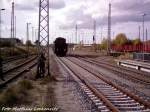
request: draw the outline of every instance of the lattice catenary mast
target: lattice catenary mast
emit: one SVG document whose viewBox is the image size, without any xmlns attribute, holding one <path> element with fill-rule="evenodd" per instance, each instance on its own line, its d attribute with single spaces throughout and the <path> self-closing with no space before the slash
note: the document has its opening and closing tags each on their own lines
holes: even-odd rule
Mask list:
<svg viewBox="0 0 150 112">
<path fill-rule="evenodd" d="M 39 57 L 41 53 L 45 54 L 45 55 L 47 58 L 47 65 L 48 75 L 50 75 L 50 71 L 49 68 L 50 70 L 49 65 L 50 67 L 49 62 L 49 0 L 39 0 L 39 19 L 38 34 L 38 55 Z"/>
</svg>

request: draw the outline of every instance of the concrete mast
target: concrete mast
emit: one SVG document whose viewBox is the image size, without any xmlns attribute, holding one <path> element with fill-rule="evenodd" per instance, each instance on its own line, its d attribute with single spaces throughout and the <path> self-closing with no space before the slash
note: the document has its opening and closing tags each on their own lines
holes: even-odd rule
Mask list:
<svg viewBox="0 0 150 112">
<path fill-rule="evenodd" d="M 11 55 L 14 55 L 14 48 L 15 42 L 14 44 L 15 32 L 15 22 L 14 9 L 14 2 L 12 2 L 12 6 L 11 17 L 11 45 L 12 47 L 11 51 Z"/>
<path fill-rule="evenodd" d="M 111 3 L 109 3 L 109 7 L 108 16 L 108 32 L 107 45 L 107 54 L 110 54 L 111 48 Z"/>
</svg>

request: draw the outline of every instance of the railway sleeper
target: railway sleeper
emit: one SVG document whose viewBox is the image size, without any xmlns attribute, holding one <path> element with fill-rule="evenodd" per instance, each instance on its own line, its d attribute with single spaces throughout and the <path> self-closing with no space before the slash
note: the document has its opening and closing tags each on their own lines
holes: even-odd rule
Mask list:
<svg viewBox="0 0 150 112">
<path fill-rule="evenodd" d="M 116 93 L 113 92 L 109 93 L 105 93 L 106 96 L 110 96 L 114 95 L 115 96 L 120 96 L 124 94 L 122 93 Z"/>
<path fill-rule="evenodd" d="M 124 96 L 128 96 L 124 94 L 119 95 L 121 94 L 117 95 L 119 94 L 107 94 L 107 97 L 117 97 Z"/>
<path fill-rule="evenodd" d="M 104 104 L 103 103 L 99 101 L 100 102 L 96 102 L 92 101 L 96 104 L 94 105 L 100 106 L 104 106 Z M 105 107 L 106 107 L 106 106 L 105 105 Z"/>
<path fill-rule="evenodd" d="M 108 91 L 105 91 L 101 90 L 103 93 L 108 94 L 121 94 L 122 96 L 123 93 L 115 91 L 110 91 L 112 90 Z"/>
<path fill-rule="evenodd" d="M 115 95 L 116 96 L 113 95 L 109 96 L 106 97 L 108 98 L 123 98 L 128 96 L 126 95 L 117 96 Z"/>
<path fill-rule="evenodd" d="M 95 86 L 103 88 L 112 88 L 109 84 L 103 83 L 93 83 Z"/>
<path fill-rule="evenodd" d="M 131 99 L 129 100 L 111 100 L 112 103 L 118 103 L 116 104 L 121 103 L 134 103 L 135 101 Z"/>
<path fill-rule="evenodd" d="M 110 112 L 110 110 L 106 108 L 108 107 L 104 106 L 98 106 L 98 109 L 102 112 Z"/>
<path fill-rule="evenodd" d="M 93 93 L 90 91 L 87 92 L 87 91 L 84 92 L 88 95 L 92 95 Z"/>
<path fill-rule="evenodd" d="M 95 87 L 98 89 L 102 91 L 102 90 L 105 91 L 111 91 L 109 90 L 113 91 L 120 92 L 119 90 L 115 88 L 110 86 L 108 87 L 103 87 L 97 86 L 99 87 Z"/>
<path fill-rule="evenodd" d="M 96 100 L 98 102 L 99 101 L 97 97 L 92 97 L 91 100 Z"/>
<path fill-rule="evenodd" d="M 139 111 L 143 112 L 144 108 L 142 106 L 134 107 L 126 107 L 122 106 L 124 107 L 118 107 L 118 108 L 121 112 L 124 111 L 128 112 L 129 111 Z"/>
<path fill-rule="evenodd" d="M 114 104 L 117 106 L 122 107 L 120 106 L 129 107 L 135 107 L 142 106 L 138 103 L 134 103 L 126 104 L 122 103 L 124 104 L 121 103 L 119 104 Z M 143 107 L 144 107 L 144 106 L 143 105 Z"/>
<path fill-rule="evenodd" d="M 101 110 L 101 112 L 110 112 L 110 110 Z"/>
<path fill-rule="evenodd" d="M 115 90 L 111 87 L 96 87 L 96 88 L 107 91 L 108 90 L 110 90 L 117 91 Z"/>
<path fill-rule="evenodd" d="M 126 100 L 130 100 L 132 98 L 128 97 L 121 97 L 117 98 L 111 97 L 106 97 L 110 100 L 120 100 L 121 101 Z"/>
<path fill-rule="evenodd" d="M 144 109 L 143 112 L 150 112 L 150 109 Z"/>
<path fill-rule="evenodd" d="M 96 96 L 93 94 L 87 95 L 91 98 Z"/>
</svg>

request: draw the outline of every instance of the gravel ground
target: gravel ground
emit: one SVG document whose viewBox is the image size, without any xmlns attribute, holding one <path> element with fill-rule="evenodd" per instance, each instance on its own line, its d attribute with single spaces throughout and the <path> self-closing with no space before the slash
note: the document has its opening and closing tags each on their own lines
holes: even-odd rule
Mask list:
<svg viewBox="0 0 150 112">
<path fill-rule="evenodd" d="M 81 96 L 77 95 L 79 94 L 78 88 L 76 86 L 76 82 L 71 79 L 69 74 L 62 68 L 60 64 L 59 64 L 54 60 L 54 56 L 51 56 L 50 69 L 51 67 L 51 75 L 55 77 L 56 78 L 50 78 L 49 76 L 45 76 L 45 78 L 36 80 L 35 77 L 36 71 L 36 67 L 30 71 L 25 75 L 22 76 L 11 84 L 10 87 L 18 83 L 18 81 L 25 79 L 31 81 L 33 85 L 33 89 L 27 92 L 30 94 L 24 98 L 22 98 L 26 100 L 26 104 L 25 102 L 20 102 L 19 104 L 15 104 L 15 101 L 14 104 L 16 106 L 19 108 L 19 107 L 32 108 L 32 109 L 37 108 L 48 108 L 52 109 L 52 112 L 91 112 L 87 107 L 89 105 L 82 101 L 83 100 Z"/>
</svg>

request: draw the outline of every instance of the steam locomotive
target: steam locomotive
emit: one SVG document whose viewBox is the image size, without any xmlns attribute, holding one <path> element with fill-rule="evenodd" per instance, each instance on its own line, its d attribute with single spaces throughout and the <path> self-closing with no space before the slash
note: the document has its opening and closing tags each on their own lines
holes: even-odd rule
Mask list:
<svg viewBox="0 0 150 112">
<path fill-rule="evenodd" d="M 61 37 L 60 37 L 56 38 L 56 40 L 54 42 L 53 50 L 56 55 L 61 57 L 66 56 L 68 50 L 68 46 L 66 42 L 66 39 Z"/>
</svg>

